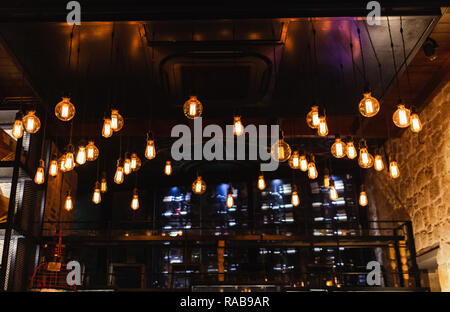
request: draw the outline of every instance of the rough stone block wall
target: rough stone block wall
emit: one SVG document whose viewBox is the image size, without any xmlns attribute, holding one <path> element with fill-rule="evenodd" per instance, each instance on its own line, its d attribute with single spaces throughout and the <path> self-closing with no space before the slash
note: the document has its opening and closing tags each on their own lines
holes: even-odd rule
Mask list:
<svg viewBox="0 0 450 312">
<path fill-rule="evenodd" d="M 412 221 L 417 253 L 439 245 L 439 251 L 437 256 L 439 280 L 442 291 L 450 291 L 450 203 L 448 199 L 450 195 L 450 81 L 448 81 L 431 102 L 426 105 L 419 115 L 423 125 L 423 129 L 418 135 L 406 129 L 399 138 L 393 138 L 385 143 L 386 154 L 394 156 L 400 166 L 400 177 L 395 180 L 389 177 L 387 170 L 380 172 L 371 169 L 366 171 L 366 185 L 370 203 L 370 212 L 374 218 L 379 220 L 408 219 Z"/>
</svg>

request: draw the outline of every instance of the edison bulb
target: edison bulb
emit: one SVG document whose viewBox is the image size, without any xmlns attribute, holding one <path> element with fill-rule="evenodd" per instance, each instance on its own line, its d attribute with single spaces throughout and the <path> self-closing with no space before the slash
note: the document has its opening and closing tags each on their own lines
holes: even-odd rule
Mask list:
<svg viewBox="0 0 450 312">
<path fill-rule="evenodd" d="M 345 157 L 346 153 L 345 154 L 346 149 L 346 145 L 340 138 L 336 138 L 331 148 L 331 152 L 333 156 L 337 158 L 341 158 Z"/>
<path fill-rule="evenodd" d="M 420 132 L 422 129 L 422 125 L 419 117 L 418 114 L 414 113 L 413 113 L 410 118 L 410 120 L 411 128 L 410 126 L 411 131 L 415 132 L 416 133 Z"/>
<path fill-rule="evenodd" d="M 72 170 L 75 166 L 74 155 L 72 151 L 70 149 L 65 155 L 64 168 L 65 166 L 66 171 L 68 171 Z"/>
<path fill-rule="evenodd" d="M 319 113 L 318 106 L 313 106 L 312 105 L 311 110 L 307 115 L 306 120 L 307 124 L 310 128 L 314 129 L 318 128 L 319 124 Z"/>
<path fill-rule="evenodd" d="M 259 190 L 264 190 L 266 186 L 265 179 L 264 181 L 264 177 L 261 173 L 258 178 L 257 186 Z"/>
<path fill-rule="evenodd" d="M 82 165 L 86 163 L 86 150 L 85 146 L 79 146 L 79 148 L 76 157 L 76 162 L 80 165 Z"/>
<path fill-rule="evenodd" d="M 137 188 L 134 188 L 133 193 L 131 204 L 131 206 L 130 204 L 132 210 L 138 210 L 139 208 L 139 199 L 138 192 Z"/>
<path fill-rule="evenodd" d="M 123 169 L 124 169 L 124 173 L 125 175 L 129 175 L 131 172 L 132 171 L 131 166 L 131 160 L 127 155 L 124 160 Z"/>
<path fill-rule="evenodd" d="M 115 132 L 120 131 L 122 128 L 124 124 L 124 120 L 122 116 L 120 115 L 118 110 L 116 109 L 112 109 L 111 112 L 111 129 Z"/>
<path fill-rule="evenodd" d="M 100 185 L 100 189 L 101 193 L 106 193 L 108 189 L 107 184 L 106 174 L 107 173 L 103 172 L 103 177 L 102 177 Z"/>
<path fill-rule="evenodd" d="M 58 161 L 55 159 L 54 159 L 50 162 L 49 171 L 49 175 L 55 177 L 57 175 L 58 171 Z"/>
<path fill-rule="evenodd" d="M 64 208 L 68 211 L 72 210 L 73 208 L 73 202 L 72 198 L 70 194 L 70 192 L 68 192 L 66 197 L 65 200 Z"/>
<path fill-rule="evenodd" d="M 296 150 L 295 150 L 290 158 L 288 163 L 291 168 L 294 169 L 299 169 L 300 167 L 300 156 L 298 151 Z"/>
<path fill-rule="evenodd" d="M 292 193 L 291 200 L 291 204 L 295 207 L 299 206 L 300 202 L 300 200 L 296 186 L 294 186 Z"/>
<path fill-rule="evenodd" d="M 233 191 L 231 187 L 230 186 L 228 193 L 226 201 L 226 206 L 229 208 L 231 208 L 234 204 Z"/>
<path fill-rule="evenodd" d="M 363 206 L 367 206 L 368 202 L 368 198 L 366 193 L 365 190 L 364 185 L 361 186 L 361 191 L 359 197 L 359 205 L 365 207 Z"/>
<path fill-rule="evenodd" d="M 290 158 L 291 154 L 291 149 L 288 143 L 286 143 L 283 139 L 279 139 L 278 143 L 276 143 L 272 146 L 271 151 L 272 158 L 279 161 L 280 162 L 284 162 L 288 160 Z"/>
<path fill-rule="evenodd" d="M 92 202 L 95 204 L 99 204 L 101 201 L 101 196 L 100 183 L 97 181 L 96 181 L 92 198 Z"/>
<path fill-rule="evenodd" d="M 116 184 L 120 184 L 123 183 L 124 179 L 124 169 L 122 165 L 121 159 L 118 159 L 117 164 L 116 173 L 115 171 L 114 181 Z"/>
<path fill-rule="evenodd" d="M 111 125 L 111 119 L 107 118 L 105 118 L 102 130 L 102 136 L 106 138 L 108 138 L 112 136 L 113 135 L 113 131 Z"/>
<path fill-rule="evenodd" d="M 308 163 L 307 159 L 305 155 L 302 155 L 299 157 L 300 165 L 299 167 L 301 171 L 306 172 L 308 169 Z"/>
<path fill-rule="evenodd" d="M 22 119 L 25 129 L 28 133 L 36 133 L 40 129 L 41 123 L 39 119 L 35 114 L 35 111 L 31 110 L 33 111 L 29 111 L 27 115 L 25 115 Z"/>
<path fill-rule="evenodd" d="M 192 189 L 194 193 L 199 195 L 204 193 L 206 189 L 206 183 L 202 180 L 201 176 L 197 176 L 196 180 L 194 181 L 192 185 Z"/>
<path fill-rule="evenodd" d="M 237 116 L 234 117 L 233 131 L 236 136 L 239 136 L 243 134 L 244 132 L 244 128 L 241 119 L 241 117 Z"/>
<path fill-rule="evenodd" d="M 150 139 L 148 139 L 145 151 L 145 157 L 150 160 L 154 158 L 155 158 L 156 154 L 155 143 L 154 145 L 154 140 Z"/>
<path fill-rule="evenodd" d="M 330 200 L 332 200 L 333 201 L 338 199 L 338 193 L 334 185 L 330 185 L 329 190 L 329 194 Z"/>
<path fill-rule="evenodd" d="M 186 117 L 190 119 L 193 119 L 197 117 L 200 117 L 202 113 L 203 107 L 201 103 L 197 98 L 196 96 L 192 96 L 184 103 L 183 108 L 183 110 Z"/>
<path fill-rule="evenodd" d="M 357 152 L 353 142 L 351 141 L 346 143 L 346 152 L 347 156 L 349 159 L 353 159 L 357 157 Z"/>
<path fill-rule="evenodd" d="M 319 126 L 318 124 L 317 132 L 319 136 L 324 136 L 328 135 L 328 128 L 325 115 L 321 117 L 319 117 Z"/>
<path fill-rule="evenodd" d="M 394 123 L 397 127 L 404 128 L 408 127 L 410 124 L 410 110 L 406 108 L 405 107 L 404 105 L 400 104 L 397 106 L 397 110 L 394 113 L 392 118 Z"/>
<path fill-rule="evenodd" d="M 170 161 L 166 161 L 166 163 L 164 169 L 164 173 L 169 176 L 170 174 L 171 176 L 172 170 L 172 166 Z"/>
<path fill-rule="evenodd" d="M 43 160 L 42 159 L 39 161 L 39 165 L 36 171 L 35 178 L 34 177 L 34 182 L 37 184 L 43 184 L 45 181 L 45 177 L 44 170 L 45 164 Z"/>
<path fill-rule="evenodd" d="M 371 117 L 375 116 L 378 112 L 380 108 L 380 106 L 379 102 L 376 98 L 372 97 L 370 92 L 368 92 L 363 94 L 363 99 L 360 101 L 359 106 L 359 110 L 361 114 L 365 117 Z"/>
<path fill-rule="evenodd" d="M 389 168 L 390 176 L 395 179 L 399 177 L 400 175 L 400 173 L 398 165 L 396 161 L 391 161 L 389 165 Z"/>
<path fill-rule="evenodd" d="M 88 145 L 86 147 L 86 159 L 89 161 L 93 161 L 97 159 L 99 155 L 99 150 L 96 146 L 94 142 L 95 141 L 88 141 Z"/>
<path fill-rule="evenodd" d="M 324 179 L 323 183 L 325 188 L 329 188 L 330 184 L 330 178 L 328 174 L 326 174 L 324 175 Z"/>
<path fill-rule="evenodd" d="M 317 170 L 314 162 L 310 162 L 308 165 L 308 177 L 311 179 L 316 179 L 318 176 L 318 172 Z"/>
<path fill-rule="evenodd" d="M 64 172 L 68 171 L 65 166 L 66 155 L 64 154 L 59 158 L 58 163 L 59 161 L 59 169 L 60 171 Z"/>
<path fill-rule="evenodd" d="M 364 147 L 360 149 L 360 155 L 358 160 L 358 164 L 363 168 L 370 168 L 373 166 L 374 160 L 373 156 L 368 152 L 367 148 Z"/>
<path fill-rule="evenodd" d="M 381 155 L 375 155 L 374 160 L 374 169 L 377 171 L 382 171 L 384 168 L 384 163 Z"/>
<path fill-rule="evenodd" d="M 55 113 L 56 117 L 62 121 L 69 121 L 74 117 L 75 113 L 75 106 L 70 102 L 70 98 L 66 97 L 62 97 L 62 101 L 59 102 L 55 107 Z"/>
<path fill-rule="evenodd" d="M 130 166 L 132 171 L 136 171 L 140 169 L 141 165 L 141 161 L 139 157 L 138 157 L 136 153 L 132 153 L 130 160 L 131 160 L 131 164 Z"/>
<path fill-rule="evenodd" d="M 15 139 L 19 139 L 22 138 L 24 131 L 23 123 L 21 119 L 16 119 L 14 123 L 12 131 L 12 135 Z"/>
</svg>

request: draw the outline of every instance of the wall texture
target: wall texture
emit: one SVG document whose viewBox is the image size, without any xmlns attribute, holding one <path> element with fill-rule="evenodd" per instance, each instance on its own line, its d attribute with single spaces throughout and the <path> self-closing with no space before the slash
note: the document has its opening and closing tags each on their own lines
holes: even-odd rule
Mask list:
<svg viewBox="0 0 450 312">
<path fill-rule="evenodd" d="M 423 129 L 418 135 L 408 129 L 404 130 L 399 138 L 393 138 L 385 143 L 385 149 L 388 155 L 395 157 L 400 167 L 400 177 L 395 180 L 390 178 L 387 171 L 377 172 L 372 169 L 366 171 L 366 186 L 369 198 L 371 215 L 379 220 L 407 219 L 412 221 L 417 253 L 420 254 L 434 248 L 439 248 L 437 254 L 437 271 L 441 291 L 450 291 L 450 202 L 447 198 L 450 198 L 450 81 L 446 82 L 442 88 L 420 113 Z"/>
</svg>

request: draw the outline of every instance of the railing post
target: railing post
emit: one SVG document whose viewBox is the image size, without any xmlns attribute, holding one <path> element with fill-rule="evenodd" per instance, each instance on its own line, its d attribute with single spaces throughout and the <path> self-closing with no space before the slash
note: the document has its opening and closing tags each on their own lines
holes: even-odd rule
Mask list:
<svg viewBox="0 0 450 312">
<path fill-rule="evenodd" d="M 406 240 L 408 248 L 410 252 L 410 255 L 412 267 L 414 274 L 416 287 L 420 288 L 421 287 L 420 278 L 420 272 L 417 263 L 416 257 L 416 253 L 414 237 L 412 225 L 412 221 L 408 221 L 405 223 L 407 238 Z"/>
</svg>

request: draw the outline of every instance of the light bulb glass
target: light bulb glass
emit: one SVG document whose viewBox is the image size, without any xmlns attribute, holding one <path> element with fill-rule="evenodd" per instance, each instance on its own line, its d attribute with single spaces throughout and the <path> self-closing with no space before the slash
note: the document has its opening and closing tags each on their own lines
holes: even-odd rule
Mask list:
<svg viewBox="0 0 450 312">
<path fill-rule="evenodd" d="M 164 173 L 169 176 L 170 175 L 172 174 L 172 166 L 170 161 L 166 161 L 166 163 L 164 169 Z"/>
<path fill-rule="evenodd" d="M 278 143 L 273 144 L 271 151 L 272 158 L 279 161 L 280 162 L 284 162 L 288 160 L 290 158 L 291 154 L 291 149 L 288 143 L 286 143 L 283 139 L 279 139 Z"/>
<path fill-rule="evenodd" d="M 22 138 L 24 131 L 23 123 L 22 120 L 18 119 L 16 119 L 14 123 L 12 131 L 12 135 L 15 139 L 19 139 Z"/>
<path fill-rule="evenodd" d="M 314 162 L 310 162 L 309 164 L 308 162 L 308 177 L 311 179 L 316 179 L 318 176 L 318 172 L 317 170 Z"/>
<path fill-rule="evenodd" d="M 329 188 L 330 184 L 330 178 L 328 174 L 326 174 L 324 175 L 324 179 L 323 183 L 325 188 Z"/>
<path fill-rule="evenodd" d="M 357 157 L 357 152 L 353 142 L 351 141 L 346 143 L 346 154 L 349 159 L 353 159 Z"/>
<path fill-rule="evenodd" d="M 99 204 L 101 201 L 101 194 L 100 185 L 98 181 L 95 184 L 94 190 L 92 198 L 92 202 L 95 204 Z"/>
<path fill-rule="evenodd" d="M 392 118 L 394 123 L 397 127 L 404 128 L 408 127 L 410 124 L 410 110 L 406 108 L 405 107 L 404 105 L 400 104 L 397 106 L 397 110 L 394 113 Z"/>
<path fill-rule="evenodd" d="M 114 177 L 114 181 L 116 184 L 120 184 L 123 183 L 124 179 L 124 169 L 121 162 L 121 160 L 120 158 L 117 162 L 117 166 L 116 171 Z"/>
<path fill-rule="evenodd" d="M 29 111 L 28 114 L 23 117 L 22 121 L 26 131 L 29 133 L 36 133 L 40 129 L 41 123 L 39 119 L 35 114 L 35 111 Z"/>
<path fill-rule="evenodd" d="M 120 115 L 118 110 L 116 109 L 112 109 L 111 112 L 111 129 L 116 132 L 121 130 L 124 124 L 124 120 L 122 116 Z"/>
<path fill-rule="evenodd" d="M 292 193 L 291 200 L 291 204 L 295 207 L 299 206 L 300 202 L 300 199 L 297 191 L 295 187 Z"/>
<path fill-rule="evenodd" d="M 299 159 L 300 161 L 300 167 L 299 167 L 301 171 L 306 172 L 308 169 L 308 161 L 305 155 L 300 155 Z"/>
<path fill-rule="evenodd" d="M 85 164 L 87 159 L 86 156 L 86 150 L 85 146 L 79 146 L 79 148 L 76 157 L 76 162 L 80 165 L 81 165 Z"/>
<path fill-rule="evenodd" d="M 132 153 L 131 158 L 131 169 L 132 171 L 136 171 L 140 169 L 141 165 L 141 161 L 139 157 L 138 157 L 136 153 Z"/>
<path fill-rule="evenodd" d="M 203 181 L 201 176 L 197 176 L 196 180 L 194 181 L 192 185 L 192 189 L 194 193 L 199 195 L 204 193 L 206 190 L 206 183 Z"/>
<path fill-rule="evenodd" d="M 359 197 L 359 205 L 365 207 L 363 206 L 367 206 L 368 202 L 368 200 L 367 195 L 365 191 L 361 191 Z"/>
<path fill-rule="evenodd" d="M 314 129 L 318 128 L 319 124 L 319 113 L 318 106 L 312 106 L 310 111 L 307 115 L 306 120 L 307 124 L 310 128 Z"/>
<path fill-rule="evenodd" d="M 131 172 L 132 171 L 131 166 L 131 159 L 128 157 L 126 157 L 124 161 L 123 170 L 124 168 L 124 173 L 125 175 L 129 175 Z"/>
<path fill-rule="evenodd" d="M 66 97 L 63 97 L 61 101 L 55 106 L 55 113 L 56 117 L 62 121 L 69 121 L 74 117 L 75 113 L 75 106 L 70 102 L 70 98 Z"/>
<path fill-rule="evenodd" d="M 96 146 L 94 142 L 95 141 L 89 141 L 87 146 L 86 147 L 86 159 L 89 161 L 93 161 L 97 159 L 99 155 L 99 150 Z"/>
<path fill-rule="evenodd" d="M 37 168 L 35 176 L 34 181 L 36 184 L 43 184 L 45 181 L 45 175 L 44 170 L 45 164 L 43 160 L 41 159 L 39 162 L 39 167 Z"/>
<path fill-rule="evenodd" d="M 155 158 L 156 154 L 155 143 L 154 145 L 154 140 L 149 139 L 148 141 L 147 139 L 147 143 L 145 151 L 145 157 L 150 160 L 154 158 Z"/>
<path fill-rule="evenodd" d="M 365 117 L 371 117 L 375 116 L 378 112 L 380 108 L 380 106 L 379 102 L 376 98 L 372 97 L 370 92 L 368 92 L 363 94 L 363 99 L 360 101 L 359 106 L 359 110 L 361 114 Z"/>
<path fill-rule="evenodd" d="M 71 170 L 75 167 L 74 154 L 70 151 L 65 154 L 65 159 L 64 166 L 67 172 Z"/>
<path fill-rule="evenodd" d="M 196 96 L 192 96 L 184 103 L 183 107 L 183 111 L 186 117 L 190 119 L 193 119 L 197 117 L 200 117 L 202 113 L 203 107 L 201 103 L 197 98 Z"/>
<path fill-rule="evenodd" d="M 50 162 L 49 171 L 49 175 L 55 177 L 57 175 L 58 171 L 58 161 L 54 159 Z"/>
<path fill-rule="evenodd" d="M 332 200 L 333 201 L 338 199 L 338 193 L 334 185 L 330 185 L 329 190 L 329 194 L 330 200 Z"/>
<path fill-rule="evenodd" d="M 133 195 L 132 198 L 131 205 L 130 205 L 132 210 L 138 210 L 139 208 L 139 197 L 137 193 L 137 189 L 136 191 Z"/>
<path fill-rule="evenodd" d="M 63 172 L 64 172 L 68 171 L 65 166 L 66 155 L 64 154 L 59 158 L 58 162 L 59 170 Z"/>
<path fill-rule="evenodd" d="M 264 190 L 266 186 L 265 179 L 264 181 L 264 176 L 261 174 L 258 179 L 257 185 L 259 190 Z"/>
<path fill-rule="evenodd" d="M 300 156 L 298 151 L 296 150 L 295 149 L 290 158 L 288 163 L 291 168 L 294 169 L 299 169 L 300 167 Z"/>
<path fill-rule="evenodd" d="M 367 148 L 361 148 L 360 151 L 359 159 L 358 160 L 358 164 L 363 168 L 370 168 L 372 167 L 374 163 L 374 159 L 372 155 L 368 152 Z"/>
<path fill-rule="evenodd" d="M 228 195 L 227 196 L 226 202 L 226 206 L 229 208 L 233 207 L 234 203 L 234 199 L 233 196 L 232 191 L 229 191 Z"/>
<path fill-rule="evenodd" d="M 346 156 L 346 145 L 340 138 L 336 138 L 331 148 L 331 152 L 334 157 L 338 158 L 342 158 Z"/>
<path fill-rule="evenodd" d="M 416 133 L 420 132 L 422 129 L 422 125 L 419 117 L 418 114 L 414 113 L 413 113 L 410 118 L 410 120 L 411 128 L 410 126 L 411 131 L 415 132 Z"/>
<path fill-rule="evenodd" d="M 324 136 L 328 135 L 328 128 L 325 116 L 321 116 L 320 118 L 319 116 L 319 125 L 317 129 L 317 132 L 319 136 Z"/>
<path fill-rule="evenodd" d="M 381 155 L 375 155 L 374 160 L 374 169 L 377 171 L 382 171 L 384 168 L 384 164 L 383 159 Z"/>
<path fill-rule="evenodd" d="M 113 135 L 113 131 L 111 125 L 111 119 L 107 118 L 105 118 L 102 130 L 102 136 L 106 138 L 108 138 L 112 136 Z"/>
<path fill-rule="evenodd" d="M 234 117 L 233 131 L 236 136 L 239 136 L 243 134 L 244 132 L 244 127 L 241 120 L 241 117 L 237 116 Z"/>
<path fill-rule="evenodd" d="M 106 193 L 108 189 L 107 182 L 107 181 L 106 177 L 102 177 L 100 186 L 100 190 L 102 193 Z"/>
<path fill-rule="evenodd" d="M 389 165 L 389 172 L 391 177 L 395 179 L 399 177 L 400 175 L 400 171 L 398 165 L 396 161 L 391 161 Z"/>
<path fill-rule="evenodd" d="M 70 194 L 68 194 L 65 199 L 65 203 L 64 206 L 65 210 L 69 211 L 73 209 L 73 202 L 72 198 Z"/>
</svg>

